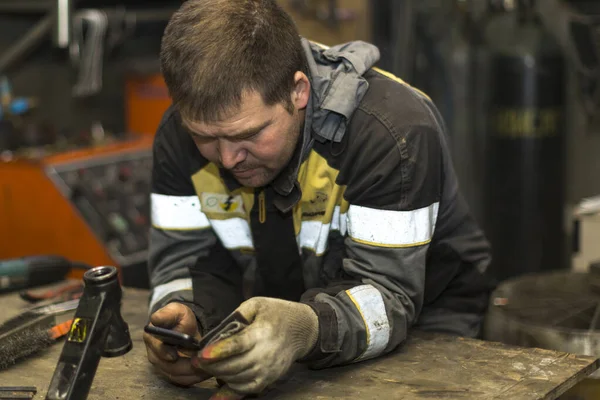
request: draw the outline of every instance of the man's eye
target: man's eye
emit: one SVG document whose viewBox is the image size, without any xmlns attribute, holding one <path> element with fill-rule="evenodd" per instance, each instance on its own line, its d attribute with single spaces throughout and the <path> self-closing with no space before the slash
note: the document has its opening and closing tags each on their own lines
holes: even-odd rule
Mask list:
<svg viewBox="0 0 600 400">
<path fill-rule="evenodd" d="M 197 143 L 204 144 L 209 143 L 215 139 L 211 137 L 203 137 L 195 135 L 193 135 L 193 140 Z"/>
<path fill-rule="evenodd" d="M 234 140 L 241 141 L 249 140 L 253 139 L 259 135 L 262 131 L 258 131 L 251 133 L 237 138 Z"/>
</svg>

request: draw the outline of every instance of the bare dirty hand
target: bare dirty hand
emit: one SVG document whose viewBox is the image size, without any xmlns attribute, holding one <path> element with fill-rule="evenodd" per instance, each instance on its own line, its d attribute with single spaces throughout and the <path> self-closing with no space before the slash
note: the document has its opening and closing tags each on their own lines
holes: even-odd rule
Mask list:
<svg viewBox="0 0 600 400">
<path fill-rule="evenodd" d="M 193 352 L 183 350 L 179 350 L 172 346 L 164 344 L 158 339 L 147 333 L 144 333 L 144 341 L 146 346 L 148 359 L 167 379 L 176 384 L 183 386 L 190 386 L 203 381 L 211 376 L 200 369 L 192 366 L 191 359 Z M 170 329 L 193 336 L 199 339 L 200 335 L 195 316 L 190 308 L 180 303 L 170 303 L 150 316 L 150 324 L 156 326 Z"/>
</svg>

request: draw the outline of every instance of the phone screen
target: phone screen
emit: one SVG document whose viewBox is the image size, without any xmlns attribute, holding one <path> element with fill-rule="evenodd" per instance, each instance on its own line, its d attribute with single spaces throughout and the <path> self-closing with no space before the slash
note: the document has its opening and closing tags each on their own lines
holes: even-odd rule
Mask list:
<svg viewBox="0 0 600 400">
<path fill-rule="evenodd" d="M 150 325 L 144 327 L 144 331 L 156 337 L 164 343 L 178 347 L 183 349 L 196 350 L 200 350 L 203 346 L 192 336 L 169 329 L 157 327 Z"/>
<path fill-rule="evenodd" d="M 200 341 L 189 335 L 175 331 L 170 329 L 162 328 L 150 325 L 145 326 L 144 331 L 156 337 L 164 343 L 184 349 L 194 350 L 198 351 L 203 349 L 207 345 L 226 338 L 239 332 L 245 328 L 249 323 L 239 312 L 235 311 L 227 317 L 216 327 L 205 334 Z"/>
</svg>

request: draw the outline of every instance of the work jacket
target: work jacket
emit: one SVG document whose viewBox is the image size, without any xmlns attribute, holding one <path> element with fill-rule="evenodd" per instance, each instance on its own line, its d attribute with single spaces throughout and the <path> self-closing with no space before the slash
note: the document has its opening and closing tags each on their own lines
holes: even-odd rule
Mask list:
<svg viewBox="0 0 600 400">
<path fill-rule="evenodd" d="M 460 194 L 450 158 L 444 126 L 440 115 L 428 97 L 390 74 L 373 68 L 380 55 L 376 47 L 360 41 L 328 48 L 304 40 L 311 90 L 303 131 L 291 161 L 269 186 L 257 189 L 241 187 L 232 176 L 201 156 L 175 108 L 167 111 L 154 139 L 151 205 L 152 222 L 149 264 L 152 292 L 150 312 L 176 300 L 192 307 L 203 332 L 215 326 L 244 300 L 253 296 L 269 296 L 307 303 L 318 313 L 320 331 L 317 345 L 304 360 L 318 368 L 372 358 L 396 348 L 405 339 L 411 326 L 468 336 L 476 336 L 486 308 L 490 287 L 485 271 L 491 259 L 488 244 Z"/>
</svg>

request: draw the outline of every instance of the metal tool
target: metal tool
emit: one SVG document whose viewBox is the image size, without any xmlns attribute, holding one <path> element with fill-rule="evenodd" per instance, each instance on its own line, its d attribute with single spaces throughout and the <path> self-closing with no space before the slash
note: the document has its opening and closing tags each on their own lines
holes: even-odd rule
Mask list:
<svg viewBox="0 0 600 400">
<path fill-rule="evenodd" d="M 49 255 L 40 255 L 4 260 L 0 260 L 0 293 L 10 291 L 54 283 L 63 280 L 68 272 L 73 268 L 86 269 L 90 267 L 81 263 L 73 263 L 61 256 Z"/>
<path fill-rule="evenodd" d="M 28 321 L 6 333 L 0 334 L 0 371 L 4 370 L 25 359 L 45 350 L 53 345 L 68 333 L 72 324 L 72 318 L 60 323 L 57 317 L 50 315 L 45 315 L 34 321 Z"/>
<path fill-rule="evenodd" d="M 56 400 L 73 399 L 82 400 L 86 399 L 92 384 L 101 356 L 108 357 L 116 357 L 127 353 L 133 347 L 127 323 L 123 319 L 121 313 L 122 290 L 118 280 L 117 269 L 111 266 L 100 266 L 87 271 L 84 275 L 85 288 L 55 370 L 47 393 L 46 400 Z"/>
<path fill-rule="evenodd" d="M 37 388 L 32 386 L 13 386 L 11 387 L 0 387 L 0 399 L 33 399 L 37 392 Z"/>
<path fill-rule="evenodd" d="M 69 48 L 71 60 L 79 67 L 78 79 L 72 93 L 76 97 L 85 97 L 93 95 L 99 92 L 102 87 L 102 71 L 105 41 L 108 28 L 108 20 L 107 13 L 103 11 L 95 9 L 85 9 L 75 13 L 73 20 L 73 30 L 74 38 Z"/>
<path fill-rule="evenodd" d="M 0 337 L 4 334 L 20 327 L 37 323 L 44 320 L 48 317 L 53 317 L 76 309 L 79 304 L 79 299 L 73 299 L 71 300 L 58 302 L 34 307 L 14 317 L 4 321 L 0 325 Z"/>
<path fill-rule="evenodd" d="M 80 298 L 83 292 L 83 282 L 79 281 L 72 281 L 57 288 L 39 291 L 34 291 L 28 290 L 19 292 L 19 295 L 22 299 L 30 303 L 38 303 L 49 300 L 52 301 L 66 301 Z"/>
</svg>

